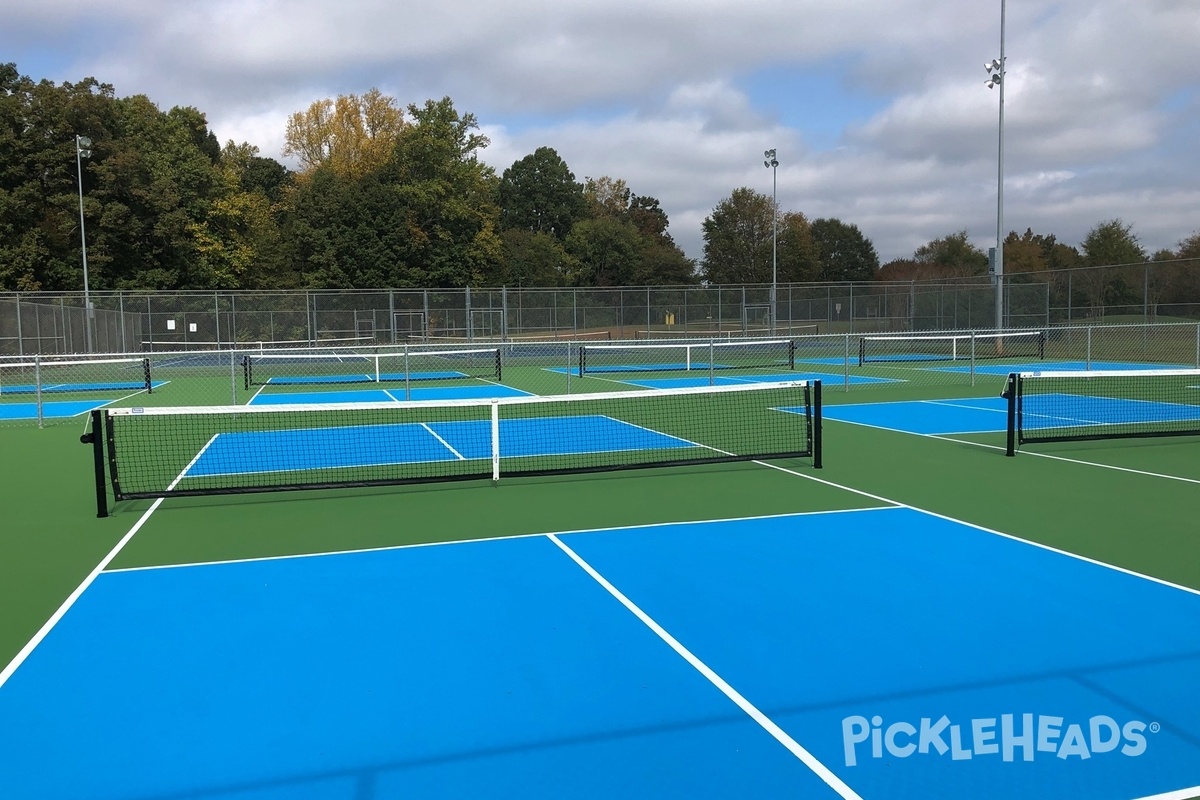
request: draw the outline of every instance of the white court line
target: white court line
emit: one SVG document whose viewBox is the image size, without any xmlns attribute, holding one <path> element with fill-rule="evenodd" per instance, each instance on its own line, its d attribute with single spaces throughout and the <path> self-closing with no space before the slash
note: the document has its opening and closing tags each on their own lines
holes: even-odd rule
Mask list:
<svg viewBox="0 0 1200 800">
<path fill-rule="evenodd" d="M 973 523 L 969 522 L 837 483 L 766 462 L 756 460 L 755 463 L 809 480 L 866 497 L 882 503 L 887 503 L 978 530 L 990 534 L 1107 569 L 1191 594 L 1200 596 L 1200 590 L 1178 584 L 1094 559 Z"/>
<path fill-rule="evenodd" d="M 1193 800 L 1200 796 L 1200 785 L 1192 787 L 1139 798 L 1135 800 Z"/>
<path fill-rule="evenodd" d="M 480 543 L 545 537 L 545 532 L 523 534 L 509 534 L 486 537 L 382 546 L 334 551 L 240 558 L 232 559 L 130 567 L 107 570 L 111 574 L 172 569 L 178 569 L 248 563 L 319 558 L 435 547 L 451 547 Z M 556 535 L 568 535 L 695 525 L 703 525 L 799 517 L 855 513 L 863 511 L 890 510 L 897 505 L 862 508 L 837 509 L 809 512 L 791 512 L 747 517 L 674 521 L 558 531 Z"/>
<path fill-rule="evenodd" d="M 1200 480 L 1186 477 L 1154 472 L 1083 460 L 1025 450 L 1021 450 L 1019 455 L 1027 455 L 1086 466 L 1095 467 L 1145 476 L 1172 480 L 1200 485 Z M 954 434 L 937 435 L 933 434 L 920 434 L 928 438 L 937 439 L 1003 451 L 1008 448 L 974 441 L 951 438 Z"/>
<path fill-rule="evenodd" d="M 998 409 L 967 405 L 962 405 L 960 401 L 924 400 L 926 401 L 916 401 L 925 404 L 956 408 L 974 411 L 983 411 L 991 413 L 1007 414 L 1007 408 Z M 983 400 L 989 398 L 979 398 Z"/>
<path fill-rule="evenodd" d="M 73 591 L 30 640 L 0 673 L 0 689 L 5 684 L 74 604 L 83 593 L 115 558 L 160 506 L 165 498 L 157 498 L 131 528 Z M 169 485 L 168 490 L 173 489 L 209 447 L 217 437 L 214 435 Z"/>
<path fill-rule="evenodd" d="M 104 408 L 147 392 L 144 388 L 129 394 L 106 402 L 80 413 L 73 415 L 74 417 L 89 415 L 91 411 L 100 408 Z M 170 381 L 163 381 L 161 385 L 166 385 Z M 51 400 L 42 402 L 56 402 Z"/>
<path fill-rule="evenodd" d="M 259 389 L 255 391 L 254 395 L 247 401 L 246 405 L 252 405 L 257 396 L 265 390 L 268 384 L 261 384 Z"/>
<path fill-rule="evenodd" d="M 443 438 L 438 434 L 426 423 L 421 422 L 420 425 L 423 428 L 435 438 L 459 460 L 462 461 L 467 461 L 466 457 L 460 453 Z"/>
<path fill-rule="evenodd" d="M 666 644 L 761 727 L 788 750 L 824 782 L 846 800 L 861 800 L 860 796 L 839 778 L 834 773 L 695 655 L 605 578 L 581 557 L 552 533 L 546 536 L 613 597 L 635 616 Z"/>
</svg>

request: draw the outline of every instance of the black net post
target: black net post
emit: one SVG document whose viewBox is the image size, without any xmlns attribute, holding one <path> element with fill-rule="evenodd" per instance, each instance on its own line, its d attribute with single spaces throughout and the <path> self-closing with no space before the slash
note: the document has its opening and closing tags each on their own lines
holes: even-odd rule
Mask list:
<svg viewBox="0 0 1200 800">
<path fill-rule="evenodd" d="M 97 509 L 97 518 L 106 518 L 109 514 L 107 495 L 105 470 L 104 425 L 104 416 L 105 412 L 101 409 L 95 409 L 90 412 L 91 420 L 91 430 L 80 437 L 83 443 L 92 445 L 93 464 Z"/>
<path fill-rule="evenodd" d="M 143 359 L 144 386 L 147 393 L 152 393 L 153 389 L 150 360 L 148 357 Z"/>
<path fill-rule="evenodd" d="M 812 456 L 814 469 L 822 468 L 823 439 L 822 428 L 822 381 L 818 379 L 812 382 L 812 389 L 811 404 L 813 417 L 812 422 Z"/>
<path fill-rule="evenodd" d="M 1005 385 L 1002 395 L 1007 401 L 1006 450 L 1006 456 L 1015 456 L 1017 443 L 1017 412 L 1019 377 L 1018 373 L 1010 373 Z"/>
</svg>

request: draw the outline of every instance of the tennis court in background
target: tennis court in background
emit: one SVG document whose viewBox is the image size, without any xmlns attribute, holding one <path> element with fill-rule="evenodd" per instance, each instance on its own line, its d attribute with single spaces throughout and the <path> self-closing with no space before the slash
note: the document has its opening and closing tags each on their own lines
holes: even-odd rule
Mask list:
<svg viewBox="0 0 1200 800">
<path fill-rule="evenodd" d="M 1200 553 L 1189 508 L 1200 508 L 1200 378 L 1179 370 L 1152 390 L 1126 376 L 1084 376 L 1064 359 L 1036 359 L 1019 396 L 1030 435 L 1094 426 L 1179 425 L 1180 437 L 1129 442 L 1034 443 L 1026 451 L 1071 458 L 1003 457 L 1008 401 L 1000 396 L 1011 360 L 980 361 L 968 381 L 953 363 L 898 360 L 829 371 L 772 342 L 704 358 L 704 350 L 594 348 L 582 361 L 566 348 L 541 361 L 482 348 L 449 377 L 415 379 L 442 355 L 401 364 L 304 357 L 248 362 L 189 354 L 161 391 L 100 401 L 110 518 L 96 520 L 95 448 L 80 445 L 79 426 L 3 430 L 10 527 L 30 535 L 0 537 L 0 604 L 11 610 L 0 626 L 0 792 L 6 800 L 186 798 L 190 800 L 394 800 L 421 797 L 742 797 L 1186 800 L 1200 793 Z M 212 369 L 212 406 L 192 406 L 201 369 Z M 1144 365 L 1109 358 L 1109 373 Z"/>
</svg>

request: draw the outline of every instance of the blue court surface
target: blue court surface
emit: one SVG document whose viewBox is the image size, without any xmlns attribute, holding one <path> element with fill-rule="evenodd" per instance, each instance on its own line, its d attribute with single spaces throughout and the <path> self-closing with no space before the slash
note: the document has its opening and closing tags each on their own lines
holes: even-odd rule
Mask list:
<svg viewBox="0 0 1200 800">
<path fill-rule="evenodd" d="M 249 405 L 350 403 L 358 402 L 371 403 L 402 401 L 406 400 L 404 389 L 374 389 L 331 391 L 276 393 L 272 394 L 258 393 L 250 400 Z M 412 388 L 407 399 L 414 401 L 430 401 L 454 399 L 485 399 L 506 397 L 529 396 L 528 392 L 497 384 L 445 387 L 422 387 Z"/>
<path fill-rule="evenodd" d="M 923 435 L 1002 432 L 1007 429 L 1007 400 L 999 397 L 887 402 L 823 406 L 823 417 L 827 419 Z M 1193 405 L 1080 395 L 1044 394 L 1025 396 L 1022 408 L 1022 425 L 1026 430 L 1071 426 L 1097 426 L 1127 424 L 1143 421 L 1171 421 L 1200 420 L 1200 403 Z M 786 409 L 802 413 L 804 409 Z"/>
<path fill-rule="evenodd" d="M 84 382 L 53 384 L 42 384 L 41 393 L 101 392 L 106 391 L 138 391 L 145 390 L 146 386 L 145 381 L 115 381 L 111 382 Z M 37 393 L 38 387 L 34 384 L 27 385 L 8 385 L 0 387 L 0 395 L 32 395 Z M 165 385 L 165 381 L 151 382 L 152 389 Z"/>
<path fill-rule="evenodd" d="M 0 690 L 0 781 L 6 800 L 61 798 L 217 798 L 221 800 L 459 798 L 846 798 L 914 800 L 980 798 L 1128 800 L 1200 787 L 1200 595 L 907 508 L 886 508 L 571 533 L 337 554 L 101 573 Z"/>
<path fill-rule="evenodd" d="M 184 472 L 184 479 L 192 477 L 436 462 L 491 459 L 492 447 L 491 421 L 487 418 L 478 420 L 387 424 L 217 434 Z M 499 422 L 500 458 L 701 447 L 695 443 L 601 415 L 504 419 Z"/>
<path fill-rule="evenodd" d="M 79 416 L 98 408 L 105 406 L 114 401 L 110 399 L 88 399 L 68 401 L 43 401 L 42 406 L 42 418 L 63 418 Z M 37 419 L 37 403 L 6 403 L 0 404 L 0 420 L 30 420 Z"/>
</svg>

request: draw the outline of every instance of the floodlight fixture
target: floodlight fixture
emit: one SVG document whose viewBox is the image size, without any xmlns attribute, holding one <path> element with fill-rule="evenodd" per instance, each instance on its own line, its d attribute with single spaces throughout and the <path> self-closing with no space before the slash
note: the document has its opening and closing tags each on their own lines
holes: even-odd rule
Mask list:
<svg viewBox="0 0 1200 800">
<path fill-rule="evenodd" d="M 777 168 L 779 164 L 775 149 L 764 150 L 764 166 L 771 169 L 773 178 L 772 209 L 772 278 L 770 298 L 770 325 L 772 336 L 776 330 L 777 306 L 777 230 L 778 218 L 777 195 Z"/>
<path fill-rule="evenodd" d="M 82 172 L 82 159 L 92 157 L 92 140 L 87 136 L 75 135 L 76 148 L 81 243 L 84 297 L 86 352 L 93 353 L 93 336 L 92 332 L 93 322 L 93 312 L 90 297 L 83 197 Z"/>
<path fill-rule="evenodd" d="M 1002 329 L 1004 321 L 1004 262 L 1003 257 L 1004 217 L 1004 77 L 1006 70 L 1005 41 L 1005 0 L 1000 0 L 1000 56 L 985 63 L 985 69 L 991 77 L 984 84 L 990 89 L 999 87 L 998 146 L 997 175 L 997 220 L 993 278 L 995 289 L 995 313 L 996 329 Z"/>
</svg>

